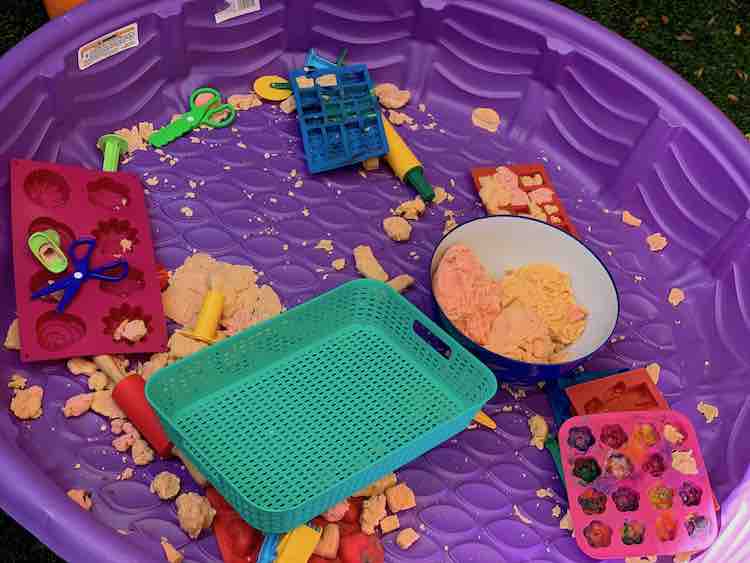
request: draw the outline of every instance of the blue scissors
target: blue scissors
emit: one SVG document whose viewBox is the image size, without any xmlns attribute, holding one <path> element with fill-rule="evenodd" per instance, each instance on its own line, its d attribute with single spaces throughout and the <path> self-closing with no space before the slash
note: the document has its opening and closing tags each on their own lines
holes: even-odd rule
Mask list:
<svg viewBox="0 0 750 563">
<path fill-rule="evenodd" d="M 73 241 L 68 252 L 74 268 L 73 273 L 33 293 L 31 299 L 37 299 L 62 290 L 64 293 L 56 308 L 57 312 L 63 312 L 70 303 L 84 282 L 91 278 L 112 282 L 118 282 L 127 277 L 129 269 L 128 262 L 121 260 L 114 261 L 97 268 L 91 269 L 90 260 L 96 246 L 96 240 L 92 238 L 84 238 Z M 79 256 L 78 247 L 87 247 L 83 256 Z M 119 270 L 118 274 L 107 274 L 108 271 Z"/>
<path fill-rule="evenodd" d="M 236 110 L 231 104 L 221 104 L 222 96 L 218 90 L 211 88 L 203 87 L 193 91 L 190 97 L 190 110 L 182 115 L 173 122 L 154 132 L 148 139 L 149 144 L 155 147 L 162 147 L 202 125 L 214 128 L 224 128 L 231 124 L 236 116 Z M 209 95 L 208 99 L 198 106 L 197 102 L 200 95 Z"/>
</svg>

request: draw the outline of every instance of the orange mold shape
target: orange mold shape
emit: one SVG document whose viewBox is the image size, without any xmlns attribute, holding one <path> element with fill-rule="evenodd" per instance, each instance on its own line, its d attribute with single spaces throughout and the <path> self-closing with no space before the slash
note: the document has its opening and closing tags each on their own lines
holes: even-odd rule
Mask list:
<svg viewBox="0 0 750 563">
<path fill-rule="evenodd" d="M 510 164 L 505 166 L 519 177 L 519 188 L 525 192 L 530 193 L 541 188 L 546 188 L 552 191 L 552 201 L 542 205 L 542 210 L 546 206 L 553 206 L 558 209 L 553 213 L 548 213 L 544 210 L 549 222 L 578 238 L 580 237 L 555 189 L 543 165 L 535 162 L 535 164 Z M 478 193 L 481 188 L 479 178 L 495 174 L 496 168 L 488 167 L 472 168 L 471 173 Z M 514 215 L 529 212 L 528 206 L 520 207 L 511 205 L 506 208 L 507 212 Z M 537 179 L 540 175 L 543 183 L 532 185 L 523 185 L 524 178 Z"/>
<path fill-rule="evenodd" d="M 649 377 L 645 369 L 641 368 L 627 372 L 569 387 L 565 391 L 572 404 L 573 413 L 577 415 L 595 414 L 609 412 L 619 412 L 651 410 L 669 410 L 669 406 L 661 393 Z"/>
</svg>

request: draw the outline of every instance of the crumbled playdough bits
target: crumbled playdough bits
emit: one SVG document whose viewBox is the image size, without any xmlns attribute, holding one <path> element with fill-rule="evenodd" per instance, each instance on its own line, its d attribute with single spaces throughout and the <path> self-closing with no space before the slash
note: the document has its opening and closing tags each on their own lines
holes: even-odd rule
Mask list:
<svg viewBox="0 0 750 563">
<path fill-rule="evenodd" d="M 500 117 L 494 109 L 478 107 L 474 109 L 471 117 L 473 125 L 492 133 L 496 133 L 500 124 Z"/>
<path fill-rule="evenodd" d="M 642 223 L 641 219 L 631 214 L 629 211 L 625 210 L 622 215 L 622 222 L 630 226 L 636 227 L 640 227 Z"/>
<path fill-rule="evenodd" d="M 654 384 L 658 384 L 660 376 L 661 366 L 657 363 L 654 362 L 647 365 L 645 369 L 647 373 L 653 382 Z"/>
<path fill-rule="evenodd" d="M 672 467 L 679 472 L 686 475 L 698 475 L 697 463 L 692 453 L 691 449 L 686 451 L 672 451 Z"/>
<path fill-rule="evenodd" d="M 705 418 L 707 423 L 712 423 L 719 415 L 719 411 L 718 407 L 700 400 L 697 406 L 698 412 L 702 414 Z"/>
<path fill-rule="evenodd" d="M 670 304 L 674 307 L 676 307 L 682 303 L 685 299 L 685 294 L 683 290 L 679 288 L 671 288 L 668 296 L 668 300 Z"/>
<path fill-rule="evenodd" d="M 664 249 L 668 244 L 668 240 L 660 233 L 655 233 L 646 237 L 646 241 L 649 247 L 652 252 L 658 252 Z"/>
</svg>

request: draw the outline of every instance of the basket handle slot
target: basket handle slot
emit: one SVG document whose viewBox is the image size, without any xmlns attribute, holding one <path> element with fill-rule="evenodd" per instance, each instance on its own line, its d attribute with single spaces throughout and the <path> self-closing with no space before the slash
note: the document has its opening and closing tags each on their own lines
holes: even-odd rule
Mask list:
<svg viewBox="0 0 750 563">
<path fill-rule="evenodd" d="M 426 343 L 438 353 L 447 359 L 451 359 L 452 351 L 450 347 L 418 320 L 414 320 L 412 327 L 416 335 L 426 342 Z"/>
</svg>

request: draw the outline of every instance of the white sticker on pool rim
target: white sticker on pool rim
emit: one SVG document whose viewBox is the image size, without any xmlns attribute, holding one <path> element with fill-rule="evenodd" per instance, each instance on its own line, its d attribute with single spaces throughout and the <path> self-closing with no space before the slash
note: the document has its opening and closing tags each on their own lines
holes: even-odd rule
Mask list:
<svg viewBox="0 0 750 563">
<path fill-rule="evenodd" d="M 121 52 L 139 46 L 138 23 L 132 23 L 100 37 L 99 37 L 79 48 L 78 53 L 78 62 L 79 70 L 84 70 Z"/>
<path fill-rule="evenodd" d="M 247 14 L 259 11 L 261 9 L 260 0 L 226 0 L 229 6 L 215 13 L 215 22 L 219 24 L 237 17 Z"/>
</svg>

